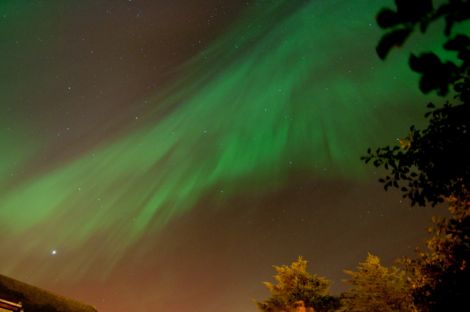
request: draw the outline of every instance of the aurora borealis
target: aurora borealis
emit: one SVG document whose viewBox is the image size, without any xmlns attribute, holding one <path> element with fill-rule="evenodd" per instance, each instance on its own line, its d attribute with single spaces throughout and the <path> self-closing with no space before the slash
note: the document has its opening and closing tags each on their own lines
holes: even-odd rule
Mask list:
<svg viewBox="0 0 470 312">
<path fill-rule="evenodd" d="M 388 1 L 343 0 L 201 1 L 11 1 L 0 3 L 0 65 L 2 69 L 0 101 L 0 247 L 7 255 L 0 266 L 0 272 L 90 303 L 102 311 L 172 311 L 178 309 L 196 311 L 256 311 L 251 299 L 265 294 L 260 282 L 269 278 L 272 264 L 286 263 L 301 254 L 311 261 L 314 270 L 340 283 L 342 268 L 351 267 L 370 250 L 389 261 L 397 254 L 411 251 L 425 236 L 423 229 L 431 212 L 406 207 L 397 194 L 383 193 L 372 170 L 358 160 L 368 147 L 387 144 L 403 134 L 411 123 L 420 123 L 426 97 L 418 93 L 416 76 L 406 67 L 407 50 L 392 54 L 388 62 L 381 62 L 373 51 L 380 34 L 373 18 Z M 425 46 L 422 38 L 415 39 L 408 47 Z"/>
</svg>

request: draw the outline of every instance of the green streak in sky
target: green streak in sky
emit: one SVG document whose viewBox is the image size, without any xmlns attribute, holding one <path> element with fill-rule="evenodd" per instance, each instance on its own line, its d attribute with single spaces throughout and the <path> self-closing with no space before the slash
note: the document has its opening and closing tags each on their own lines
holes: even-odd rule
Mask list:
<svg viewBox="0 0 470 312">
<path fill-rule="evenodd" d="M 112 143 L 92 151 L 78 159 L 26 181 L 5 193 L 0 197 L 0 226 L 8 229 L 10 235 L 16 237 L 28 235 L 30 252 L 40 253 L 52 246 L 80 247 L 98 239 L 104 240 L 98 256 L 108 258 L 109 268 L 150 229 L 159 229 L 174 217 L 193 207 L 202 196 L 212 193 L 225 196 L 248 189 L 261 192 L 271 187 L 281 187 L 290 173 L 303 170 L 321 178 L 357 179 L 366 176 L 359 158 L 368 146 L 393 140 L 419 115 L 410 105 L 418 99 L 415 76 L 406 67 L 406 55 L 392 57 L 388 63 L 379 63 L 373 49 L 379 33 L 373 26 L 375 13 L 382 5 L 372 7 L 368 1 L 275 1 L 269 6 L 260 0 L 231 30 L 184 67 L 184 77 L 168 90 L 169 96 L 154 105 L 174 107 L 157 124 L 144 127 Z M 88 254 L 71 262 L 67 274 L 77 277 L 77 267 L 84 272 L 93 264 L 93 256 Z M 7 167 L 0 167 L 2 174 L 0 185 L 8 182 Z M 2 138 L 2 151 L 9 143 Z M 6 163 L 10 163 L 15 156 L 7 156 Z M 28 151 L 16 150 L 19 156 Z"/>
</svg>

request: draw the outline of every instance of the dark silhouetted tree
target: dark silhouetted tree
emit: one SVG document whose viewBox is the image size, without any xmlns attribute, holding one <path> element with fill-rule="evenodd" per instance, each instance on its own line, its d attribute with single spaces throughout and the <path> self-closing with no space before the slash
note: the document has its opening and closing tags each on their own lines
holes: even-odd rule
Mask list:
<svg viewBox="0 0 470 312">
<path fill-rule="evenodd" d="M 419 88 L 424 94 L 435 90 L 439 96 L 449 95 L 450 99 L 441 107 L 436 107 L 433 103 L 428 104 L 429 112 L 425 114 L 429 121 L 427 128 L 420 130 L 411 125 L 407 138 L 400 140 L 400 145 L 383 147 L 375 150 L 369 149 L 367 156 L 363 157 L 366 163 L 371 162 L 377 167 L 384 167 L 389 173 L 379 180 L 386 189 L 393 187 L 399 188 L 403 193 L 403 197 L 411 199 L 412 206 L 416 204 L 423 206 L 429 203 L 435 205 L 450 197 L 465 201 L 469 201 L 470 163 L 470 38 L 466 33 L 454 33 L 456 24 L 470 19 L 470 0 L 449 0 L 436 7 L 431 0 L 396 0 L 396 9 L 383 9 L 377 17 L 378 25 L 387 31 L 377 46 L 377 54 L 384 60 L 393 47 L 402 45 L 411 33 L 418 27 L 423 34 L 427 29 L 429 24 L 439 19 L 445 19 L 444 32 L 447 38 L 443 45 L 444 49 L 455 53 L 456 57 L 454 61 L 443 61 L 434 51 L 410 56 L 409 63 L 412 70 L 421 75 Z"/>
<path fill-rule="evenodd" d="M 410 68 L 421 76 L 419 87 L 423 93 L 436 91 L 439 96 L 446 97 L 443 105 L 439 107 L 431 103 L 427 106 L 429 110 L 425 115 L 429 122 L 426 129 L 420 130 L 411 126 L 407 137 L 400 140 L 399 145 L 382 147 L 375 150 L 369 149 L 367 155 L 363 159 L 366 163 L 371 162 L 377 167 L 382 167 L 389 173 L 379 180 L 386 190 L 391 187 L 399 188 L 405 197 L 410 199 L 412 205 L 434 205 L 445 201 L 449 205 L 450 217 L 444 218 L 434 218 L 431 230 L 432 237 L 427 241 L 426 250 L 419 252 L 417 259 L 403 259 L 412 281 L 412 295 L 416 306 L 422 311 L 428 312 L 447 311 L 470 311 L 470 263 L 470 79 L 470 38 L 467 31 L 457 31 L 455 26 L 459 23 L 470 20 L 470 0 L 454 0 L 440 1 L 438 6 L 431 0 L 395 0 L 396 9 L 382 9 L 377 18 L 378 25 L 387 31 L 378 44 L 377 51 L 380 58 L 385 59 L 392 48 L 402 45 L 416 28 L 425 33 L 430 23 L 440 19 L 444 20 L 445 41 L 442 47 L 456 56 L 453 60 L 443 61 L 436 52 L 428 52 L 410 56 L 409 62 Z"/>
</svg>

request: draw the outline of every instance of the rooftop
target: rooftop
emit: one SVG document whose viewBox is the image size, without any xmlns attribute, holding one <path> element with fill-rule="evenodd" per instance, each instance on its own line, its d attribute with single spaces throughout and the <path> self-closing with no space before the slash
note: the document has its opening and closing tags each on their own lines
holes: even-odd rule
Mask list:
<svg viewBox="0 0 470 312">
<path fill-rule="evenodd" d="M 93 307 L 48 291 L 13 279 L 0 274 L 0 299 L 14 303 L 21 303 L 25 312 L 33 311 L 38 312 L 97 312 L 97 310 Z"/>
</svg>

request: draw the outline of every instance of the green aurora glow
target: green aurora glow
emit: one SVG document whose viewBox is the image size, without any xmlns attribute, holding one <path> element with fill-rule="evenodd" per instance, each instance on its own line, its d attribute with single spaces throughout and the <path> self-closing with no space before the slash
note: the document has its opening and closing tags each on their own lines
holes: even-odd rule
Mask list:
<svg viewBox="0 0 470 312">
<path fill-rule="evenodd" d="M 384 64 L 374 56 L 373 47 L 380 34 L 371 18 L 383 4 L 371 6 L 360 0 L 361 13 L 355 13 L 357 22 L 342 22 L 354 7 L 344 1 L 330 1 L 326 4 L 315 1 L 280 1 L 272 1 L 270 9 L 261 1 L 227 32 L 180 69 L 180 80 L 167 87 L 164 97 L 144 99 L 155 103 L 155 115 L 162 114 L 157 123 L 146 125 L 74 159 L 10 186 L 10 173 L 20 170 L 48 143 L 48 137 L 36 143 L 12 146 L 14 141 L 29 140 L 24 136 L 0 133 L 0 164 L 0 186 L 7 186 L 0 196 L 0 226 L 12 238 L 30 237 L 23 247 L 33 253 L 40 253 L 49 245 L 77 248 L 94 239 L 103 239 L 103 248 L 94 257 L 105 257 L 111 266 L 150 229 L 159 229 L 175 217 L 188 211 L 204 196 L 211 193 L 227 198 L 237 192 L 252 191 L 261 192 L 274 188 L 281 188 L 288 175 L 303 170 L 324 179 L 367 179 L 368 175 L 359 159 L 367 147 L 392 140 L 421 115 L 409 103 L 422 101 L 416 89 L 416 77 L 407 69 L 404 52 Z M 87 255 L 70 264 L 62 274 L 77 277 L 93 264 L 94 256 Z M 15 270 L 18 265 L 5 259 L 7 269 Z M 31 235 L 39 230 L 42 235 Z"/>
</svg>

